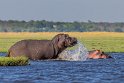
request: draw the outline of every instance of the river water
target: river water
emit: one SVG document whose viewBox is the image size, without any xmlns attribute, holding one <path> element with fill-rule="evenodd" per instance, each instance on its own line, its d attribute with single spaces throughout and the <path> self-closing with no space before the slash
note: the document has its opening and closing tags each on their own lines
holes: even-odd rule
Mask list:
<svg viewBox="0 0 124 83">
<path fill-rule="evenodd" d="M 88 59 L 85 61 L 63 61 L 55 60 L 37 61 L 30 61 L 30 64 L 32 65 L 24 66 L 1 66 L 0 69 L 0 83 L 124 83 L 124 53 L 108 53 L 115 59 L 100 59 L 98 60 Z M 4 53 L 0 53 L 0 56 L 4 56 L 6 54 Z"/>
</svg>

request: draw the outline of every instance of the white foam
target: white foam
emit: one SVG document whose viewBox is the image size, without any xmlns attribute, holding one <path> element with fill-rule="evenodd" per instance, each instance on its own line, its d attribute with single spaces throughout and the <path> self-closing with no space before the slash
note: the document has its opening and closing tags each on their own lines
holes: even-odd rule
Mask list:
<svg viewBox="0 0 124 83">
<path fill-rule="evenodd" d="M 67 50 L 63 51 L 60 55 L 59 53 L 59 59 L 65 60 L 78 61 L 85 61 L 86 60 L 88 55 L 88 51 L 85 46 L 78 41 L 77 45 L 76 45 L 74 50 Z"/>
</svg>

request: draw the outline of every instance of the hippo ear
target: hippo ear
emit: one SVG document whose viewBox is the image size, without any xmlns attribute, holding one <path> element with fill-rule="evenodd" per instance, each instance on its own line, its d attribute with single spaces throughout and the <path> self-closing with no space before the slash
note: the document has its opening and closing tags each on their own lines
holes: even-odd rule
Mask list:
<svg viewBox="0 0 124 83">
<path fill-rule="evenodd" d="M 56 44 L 59 42 L 59 35 L 61 34 L 59 34 L 55 36 L 52 40 L 53 43 Z"/>
</svg>

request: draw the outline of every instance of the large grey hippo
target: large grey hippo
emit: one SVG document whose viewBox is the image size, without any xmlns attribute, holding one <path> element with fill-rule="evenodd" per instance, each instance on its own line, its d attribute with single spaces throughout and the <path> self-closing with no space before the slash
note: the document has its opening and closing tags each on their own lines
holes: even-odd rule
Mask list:
<svg viewBox="0 0 124 83">
<path fill-rule="evenodd" d="M 10 48 L 8 51 L 8 52 L 7 56 L 10 57 L 25 56 L 29 58 L 30 59 L 35 60 L 50 59 L 56 59 L 58 57 L 58 53 L 59 54 L 68 47 L 72 47 L 73 46 L 77 43 L 77 39 L 73 37 L 71 37 L 67 34 L 60 34 L 56 35 L 52 40 L 22 40 L 16 43 L 12 46 Z"/>
</svg>

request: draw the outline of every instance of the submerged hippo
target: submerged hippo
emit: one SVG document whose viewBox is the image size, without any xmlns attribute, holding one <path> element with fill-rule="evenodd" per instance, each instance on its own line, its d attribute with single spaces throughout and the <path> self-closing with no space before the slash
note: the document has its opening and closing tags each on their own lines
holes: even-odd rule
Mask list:
<svg viewBox="0 0 124 83">
<path fill-rule="evenodd" d="M 99 50 L 94 50 L 89 52 L 88 58 L 93 59 L 103 59 L 112 58 L 112 57 L 104 53 L 103 51 Z"/>
<path fill-rule="evenodd" d="M 58 58 L 56 59 L 61 60 L 81 60 L 81 58 L 79 57 L 81 57 L 79 52 L 76 52 L 75 54 L 75 50 L 65 50 L 64 52 L 60 53 Z M 89 51 L 88 54 L 88 56 L 87 54 L 85 58 L 83 54 L 84 59 L 83 57 L 84 60 L 87 56 L 87 59 L 103 59 L 112 58 L 112 57 L 104 53 L 103 51 L 99 50 L 91 50 L 93 51 Z"/>
<path fill-rule="evenodd" d="M 50 59 L 56 59 L 58 57 L 58 53 L 59 54 L 68 47 L 72 47 L 73 46 L 77 43 L 77 39 L 73 37 L 69 37 L 69 35 L 67 34 L 60 34 L 56 35 L 52 40 L 23 40 L 16 43 L 12 46 L 10 48 L 8 51 L 8 52 L 7 56 L 10 57 L 25 56 L 29 58 L 30 59 L 35 60 Z"/>
</svg>

